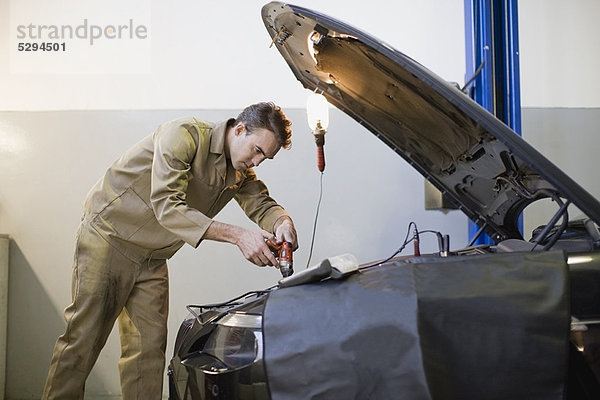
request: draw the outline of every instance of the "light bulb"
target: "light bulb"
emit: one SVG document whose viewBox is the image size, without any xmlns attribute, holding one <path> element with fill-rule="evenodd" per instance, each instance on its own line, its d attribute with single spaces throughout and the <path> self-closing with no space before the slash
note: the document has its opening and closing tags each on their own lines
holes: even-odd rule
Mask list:
<svg viewBox="0 0 600 400">
<path fill-rule="evenodd" d="M 326 99 L 322 94 L 313 93 L 308 97 L 307 104 L 307 113 L 308 123 L 312 131 L 319 130 L 326 131 L 328 127 L 329 121 L 329 112 L 328 103 Z"/>
</svg>

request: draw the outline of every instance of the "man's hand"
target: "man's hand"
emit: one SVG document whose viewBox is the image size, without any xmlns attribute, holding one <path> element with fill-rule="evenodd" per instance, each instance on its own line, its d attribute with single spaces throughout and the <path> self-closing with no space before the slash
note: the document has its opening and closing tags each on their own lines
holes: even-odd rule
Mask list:
<svg viewBox="0 0 600 400">
<path fill-rule="evenodd" d="M 265 242 L 265 239 L 276 243 L 275 235 L 263 230 L 251 230 L 217 221 L 213 221 L 203 236 L 203 239 L 213 240 L 235 244 L 240 250 L 246 259 L 259 266 L 265 266 L 267 265 L 278 266 L 277 260 Z"/>
<path fill-rule="evenodd" d="M 289 217 L 282 217 L 277 220 L 274 227 L 275 231 L 275 235 L 277 239 L 277 243 L 279 244 L 285 241 L 292 243 L 292 248 L 294 251 L 298 248 L 297 235 L 295 228 L 292 221 Z"/>
<path fill-rule="evenodd" d="M 245 234 L 240 235 L 235 243 L 238 247 L 246 259 L 259 266 L 263 266 L 270 265 L 278 267 L 278 262 L 266 243 L 266 239 L 275 242 L 274 236 L 270 233 L 264 230 L 256 231 L 246 230 Z"/>
</svg>

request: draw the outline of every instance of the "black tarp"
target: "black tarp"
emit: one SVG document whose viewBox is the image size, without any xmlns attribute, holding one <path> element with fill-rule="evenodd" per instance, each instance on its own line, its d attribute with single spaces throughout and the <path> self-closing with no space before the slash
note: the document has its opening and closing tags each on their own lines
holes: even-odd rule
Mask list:
<svg viewBox="0 0 600 400">
<path fill-rule="evenodd" d="M 264 317 L 264 357 L 269 388 L 273 400 L 298 399 L 478 399 L 562 399 L 566 375 L 570 316 L 569 312 L 567 268 L 563 252 L 546 252 L 453 257 L 449 258 L 421 257 L 364 270 L 341 281 L 330 280 L 272 291 L 266 303 Z"/>
</svg>

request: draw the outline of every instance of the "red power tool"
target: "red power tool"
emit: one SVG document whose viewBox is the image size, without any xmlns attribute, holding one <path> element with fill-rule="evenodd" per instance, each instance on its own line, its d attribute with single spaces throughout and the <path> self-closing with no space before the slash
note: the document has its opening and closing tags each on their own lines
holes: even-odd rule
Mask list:
<svg viewBox="0 0 600 400">
<path fill-rule="evenodd" d="M 271 242 L 272 241 L 267 241 L 266 243 L 277 259 L 279 264 L 279 268 L 281 273 L 284 278 L 290 276 L 294 273 L 293 268 L 293 255 L 292 244 L 289 242 L 284 242 L 278 245 Z"/>
</svg>

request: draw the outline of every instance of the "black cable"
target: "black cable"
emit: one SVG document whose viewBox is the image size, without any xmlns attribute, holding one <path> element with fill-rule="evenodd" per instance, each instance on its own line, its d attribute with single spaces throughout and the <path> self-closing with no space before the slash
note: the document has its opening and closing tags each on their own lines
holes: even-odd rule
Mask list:
<svg viewBox="0 0 600 400">
<path fill-rule="evenodd" d="M 426 233 L 433 233 L 437 235 L 442 233 L 441 232 L 433 230 L 425 230 L 421 231 L 418 231 L 419 234 Z"/>
<path fill-rule="evenodd" d="M 565 203 L 565 207 L 561 224 L 558 229 L 550 238 L 543 248 L 544 252 L 552 248 L 560 238 L 566 229 L 568 225 L 569 219 L 567 208 L 570 203 L 570 199 Z"/>
<path fill-rule="evenodd" d="M 550 197 L 560 206 L 559 209 L 546 225 L 531 241 L 535 244 L 530 251 L 534 251 L 537 246 L 541 244 L 549 238 L 550 238 L 545 244 L 543 250 L 546 251 L 550 249 L 558 240 L 568 225 L 569 218 L 567 209 L 571 203 L 568 199 L 564 204 L 558 194 L 551 192 Z M 557 231 L 553 235 L 549 235 L 559 218 L 563 217 Z"/>
<path fill-rule="evenodd" d="M 432 233 L 437 236 L 438 244 L 438 248 L 440 256 L 445 257 L 448 255 L 449 251 L 449 235 L 443 235 L 441 232 L 433 230 L 424 230 L 422 231 L 418 231 L 417 234 L 419 235 L 425 233 Z"/>
<path fill-rule="evenodd" d="M 418 238 L 418 231 L 417 226 L 412 220 L 408 226 L 406 236 L 402 245 L 389 257 L 381 261 L 376 262 L 372 264 L 359 268 L 363 270 L 383 264 L 389 261 L 393 258 L 398 254 L 403 251 L 406 246 L 414 239 L 414 235 L 410 240 L 409 237 L 411 230 L 411 226 L 414 226 L 414 230 L 416 231 L 416 235 Z"/>
<path fill-rule="evenodd" d="M 320 179 L 320 189 L 319 198 L 316 210 L 312 234 L 311 243 L 308 260 L 306 266 L 306 268 L 308 268 L 311 262 L 314 245 L 315 238 L 316 234 L 316 230 L 319 213 L 322 199 L 323 191 L 323 172 L 321 172 Z"/>
<path fill-rule="evenodd" d="M 460 90 L 465 93 L 467 93 L 466 90 L 466 89 L 477 77 L 480 73 L 485 63 L 485 58 L 484 58 L 476 70 L 473 75 L 464 85 Z"/>
</svg>

